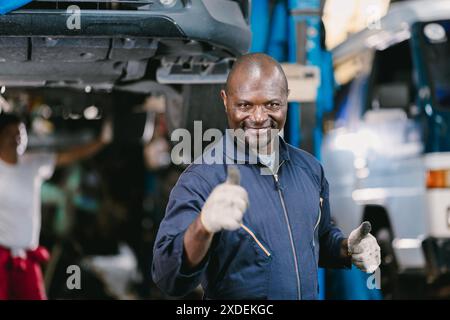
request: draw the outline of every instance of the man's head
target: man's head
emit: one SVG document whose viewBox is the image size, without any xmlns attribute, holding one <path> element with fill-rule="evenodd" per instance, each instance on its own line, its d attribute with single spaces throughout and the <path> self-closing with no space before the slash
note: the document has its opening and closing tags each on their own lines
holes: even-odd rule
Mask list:
<svg viewBox="0 0 450 320">
<path fill-rule="evenodd" d="M 287 98 L 289 93 L 287 80 L 282 68 L 278 62 L 269 56 L 261 53 L 246 54 L 238 58 L 228 76 L 225 89 L 220 92 L 224 103 L 230 129 L 243 129 L 245 134 L 245 142 L 251 146 L 267 147 L 273 138 L 270 134 L 270 129 L 275 129 L 280 130 L 285 126 L 287 111 Z"/>
<path fill-rule="evenodd" d="M 14 151 L 20 153 L 21 146 L 25 143 L 26 137 L 25 128 L 20 118 L 13 114 L 0 114 L 0 151 Z"/>
</svg>

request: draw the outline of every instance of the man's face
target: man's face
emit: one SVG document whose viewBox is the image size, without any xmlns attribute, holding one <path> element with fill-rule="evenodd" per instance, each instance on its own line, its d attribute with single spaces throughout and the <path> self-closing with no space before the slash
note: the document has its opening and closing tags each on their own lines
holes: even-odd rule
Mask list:
<svg viewBox="0 0 450 320">
<path fill-rule="evenodd" d="M 243 74 L 237 76 L 228 93 L 222 90 L 221 94 L 225 104 L 229 127 L 232 129 L 244 129 L 245 142 L 251 147 L 257 146 L 261 148 L 267 147 L 275 136 L 271 134 L 271 129 L 275 129 L 279 131 L 284 127 L 286 121 L 287 107 L 287 96 L 288 94 L 283 86 L 279 74 L 266 78 L 261 76 L 261 74 Z"/>
<path fill-rule="evenodd" d="M 24 125 L 20 123 L 13 123 L 4 127 L 0 133 L 0 148 L 4 150 L 4 149 L 9 150 L 16 150 L 20 149 L 19 146 L 23 145 L 24 134 L 26 137 L 25 129 Z"/>
</svg>

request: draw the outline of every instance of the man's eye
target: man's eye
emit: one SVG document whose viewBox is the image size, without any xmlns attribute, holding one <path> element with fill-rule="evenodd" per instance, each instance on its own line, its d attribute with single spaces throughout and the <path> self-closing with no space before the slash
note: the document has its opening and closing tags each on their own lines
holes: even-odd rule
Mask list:
<svg viewBox="0 0 450 320">
<path fill-rule="evenodd" d="M 270 103 L 268 106 L 273 109 L 281 107 L 280 106 L 280 104 L 278 103 Z"/>
<path fill-rule="evenodd" d="M 250 105 L 247 103 L 239 103 L 238 106 L 240 108 L 248 108 Z"/>
</svg>

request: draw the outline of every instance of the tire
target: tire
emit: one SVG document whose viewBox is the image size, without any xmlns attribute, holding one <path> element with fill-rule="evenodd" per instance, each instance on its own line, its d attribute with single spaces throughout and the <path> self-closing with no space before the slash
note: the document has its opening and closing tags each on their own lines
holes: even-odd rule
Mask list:
<svg viewBox="0 0 450 320">
<path fill-rule="evenodd" d="M 224 131 L 227 125 L 226 114 L 224 110 L 223 103 L 220 97 L 220 91 L 223 85 L 213 84 L 197 84 L 193 85 L 183 85 L 182 90 L 182 102 L 175 104 L 168 104 L 167 119 L 170 132 L 178 128 L 188 129 L 192 135 L 194 127 L 194 121 L 202 121 L 202 129 L 204 131 L 210 128 L 216 128 L 222 131 Z"/>
<path fill-rule="evenodd" d="M 181 128 L 189 130 L 193 142 L 194 136 L 194 121 L 201 121 L 202 135 L 206 130 L 214 128 L 224 132 L 227 127 L 227 118 L 221 97 L 220 96 L 221 84 L 194 84 L 192 85 L 183 85 L 181 89 L 182 100 L 181 103 L 174 103 L 168 104 L 167 115 L 167 119 L 169 132 L 170 136 L 174 130 Z M 212 142 L 203 142 L 202 150 Z M 193 143 L 191 148 L 193 149 Z"/>
<path fill-rule="evenodd" d="M 392 244 L 393 240 L 392 233 L 387 227 L 383 227 L 373 233 L 376 238 L 381 250 L 381 263 L 380 267 L 381 275 L 381 288 L 383 295 L 384 299 L 390 300 L 398 298 L 399 294 L 398 267 L 394 251 Z"/>
</svg>

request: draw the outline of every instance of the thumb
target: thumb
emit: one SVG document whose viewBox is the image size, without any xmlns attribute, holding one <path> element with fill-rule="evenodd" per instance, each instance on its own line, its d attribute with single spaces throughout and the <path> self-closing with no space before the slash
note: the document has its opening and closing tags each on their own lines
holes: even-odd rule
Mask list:
<svg viewBox="0 0 450 320">
<path fill-rule="evenodd" d="M 364 238 L 370 233 L 371 229 L 371 225 L 369 221 L 364 221 L 358 228 L 351 232 L 351 233 L 348 240 L 350 248 L 360 243 L 363 238 Z"/>
<path fill-rule="evenodd" d="M 240 173 L 238 168 L 234 165 L 229 165 L 227 168 L 228 174 L 227 176 L 226 183 L 234 185 L 239 185 L 240 183 Z"/>
</svg>

